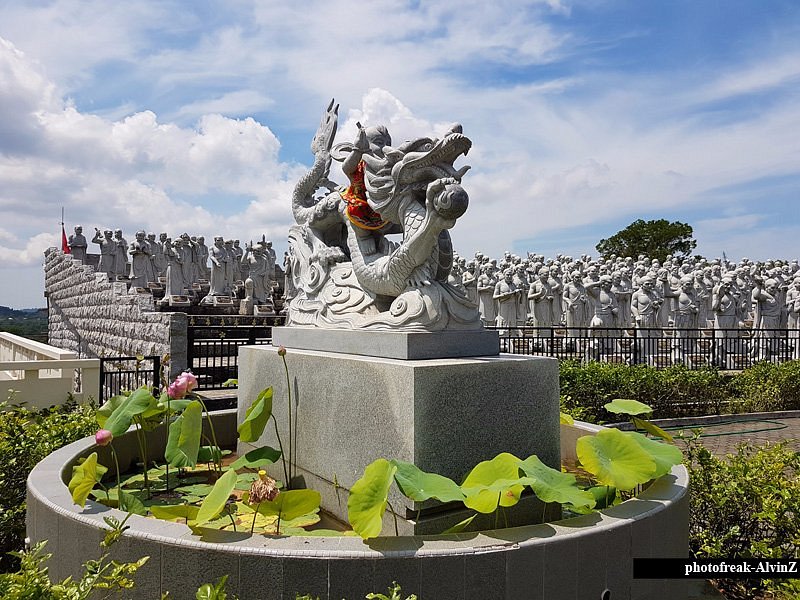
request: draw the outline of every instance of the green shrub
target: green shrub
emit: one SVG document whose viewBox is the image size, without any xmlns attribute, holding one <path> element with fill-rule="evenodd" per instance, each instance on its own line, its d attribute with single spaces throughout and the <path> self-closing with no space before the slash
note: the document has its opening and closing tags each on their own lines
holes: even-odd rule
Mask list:
<svg viewBox="0 0 800 600">
<path fill-rule="evenodd" d="M 724 459 L 716 458 L 696 440 L 689 442 L 686 453 L 686 464 L 691 476 L 690 521 L 690 548 L 697 558 L 797 558 L 800 553 L 800 456 L 784 443 L 757 447 L 747 444 L 740 446 L 735 454 Z M 774 592 L 776 598 L 797 598 L 800 593 L 800 581 L 796 580 L 720 580 L 719 585 L 731 599 L 750 599 L 765 591 Z"/>
<path fill-rule="evenodd" d="M 19 558 L 8 556 L 8 552 L 22 550 L 25 536 L 25 509 L 26 481 L 29 473 L 37 463 L 54 450 L 83 437 L 93 434 L 97 428 L 94 408 L 88 405 L 79 406 L 71 402 L 63 406 L 40 410 L 32 410 L 0 403 L 0 491 L 0 571 L 5 572 L 16 567 Z"/>
<path fill-rule="evenodd" d="M 767 362 L 757 363 L 736 376 L 734 384 L 735 392 L 742 402 L 742 409 L 746 412 L 753 412 L 783 410 L 795 410 L 800 409 L 800 361 L 791 361 L 777 365 Z"/>
<path fill-rule="evenodd" d="M 605 422 L 617 420 L 615 416 L 608 413 L 603 409 L 603 405 L 617 398 L 634 399 L 654 407 L 653 418 L 664 418 L 711 414 L 719 414 L 729 407 L 728 377 L 720 374 L 718 370 L 711 368 L 691 370 L 683 366 L 674 366 L 660 370 L 644 365 L 631 366 L 611 363 L 591 362 L 584 365 L 577 361 L 560 361 L 561 394 L 570 398 L 562 404 L 562 409 L 574 416 L 577 409 L 583 409 L 587 420 L 594 422 Z"/>
</svg>

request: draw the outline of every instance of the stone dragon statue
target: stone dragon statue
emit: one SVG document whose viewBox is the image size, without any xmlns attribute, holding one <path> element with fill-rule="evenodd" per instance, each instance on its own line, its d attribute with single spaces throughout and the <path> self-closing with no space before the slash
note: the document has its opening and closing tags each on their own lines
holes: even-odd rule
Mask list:
<svg viewBox="0 0 800 600">
<path fill-rule="evenodd" d="M 459 290 L 446 282 L 452 263 L 452 245 L 448 231 L 468 207 L 468 196 L 460 181 L 470 167 L 454 168 L 454 162 L 469 151 L 472 143 L 455 124 L 442 139 L 418 138 L 393 147 L 386 127 L 361 128 L 356 142 L 333 145 L 338 123 L 338 106 L 330 102 L 310 146 L 315 158 L 312 168 L 295 185 L 291 204 L 296 223 L 289 231 L 290 270 L 296 294 L 288 306 L 288 325 L 328 328 L 419 331 L 479 329 L 482 325 L 477 307 Z M 343 161 L 342 169 L 351 179 L 351 186 L 337 186 L 328 179 L 332 160 Z M 385 237 L 392 234 L 403 234 L 399 243 Z"/>
</svg>

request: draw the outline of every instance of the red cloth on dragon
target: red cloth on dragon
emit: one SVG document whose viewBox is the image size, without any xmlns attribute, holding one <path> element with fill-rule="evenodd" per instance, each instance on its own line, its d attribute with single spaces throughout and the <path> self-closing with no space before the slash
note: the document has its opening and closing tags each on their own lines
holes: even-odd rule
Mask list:
<svg viewBox="0 0 800 600">
<path fill-rule="evenodd" d="M 382 219 L 380 215 L 369 206 L 366 196 L 365 177 L 364 173 L 365 169 L 365 164 L 363 160 L 358 163 L 352 178 L 351 183 L 347 190 L 340 194 L 347 203 L 346 214 L 351 223 L 362 229 L 369 230 L 376 230 L 385 226 L 389 222 Z"/>
</svg>

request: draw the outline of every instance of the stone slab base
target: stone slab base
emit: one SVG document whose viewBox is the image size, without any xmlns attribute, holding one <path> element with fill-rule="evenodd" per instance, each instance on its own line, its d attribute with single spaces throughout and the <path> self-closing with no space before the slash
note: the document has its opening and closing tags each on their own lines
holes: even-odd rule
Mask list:
<svg viewBox="0 0 800 600">
<path fill-rule="evenodd" d="M 507 355 L 497 357 L 401 360 L 291 349 L 286 354 L 296 415 L 297 433 L 295 461 L 301 471 L 314 476 L 311 485 L 323 493 L 323 508 L 346 520 L 347 491 L 363 473 L 366 466 L 378 458 L 398 459 L 416 464 L 420 469 L 449 477 L 458 482 L 479 462 L 506 451 L 525 458 L 534 453 L 553 468 L 560 468 L 558 374 L 556 359 Z M 285 449 L 288 445 L 287 392 L 284 365 L 274 346 L 252 346 L 239 348 L 239 422 L 260 391 L 269 386 L 274 388 L 273 409 Z M 416 514 L 416 510 L 432 510 L 434 503 L 415 504 L 394 490 L 390 496 L 391 505 L 406 518 Z M 239 453 L 264 445 L 278 446 L 272 426 L 255 444 L 240 444 Z M 541 505 L 530 514 L 542 515 Z"/>
<path fill-rule="evenodd" d="M 481 329 L 460 331 L 421 332 L 344 330 L 290 326 L 273 328 L 272 335 L 273 345 L 290 348 L 360 355 L 365 356 L 406 360 L 415 360 L 440 358 L 499 356 L 500 350 L 498 331 Z"/>
</svg>

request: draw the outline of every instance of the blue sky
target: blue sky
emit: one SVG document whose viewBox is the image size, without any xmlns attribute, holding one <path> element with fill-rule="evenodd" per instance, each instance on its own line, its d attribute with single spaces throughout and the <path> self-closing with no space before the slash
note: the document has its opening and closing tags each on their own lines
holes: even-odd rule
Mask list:
<svg viewBox="0 0 800 600">
<path fill-rule="evenodd" d="M 309 145 L 321 113 L 332 96 L 341 104 L 339 141 L 353 137 L 356 123 L 388 125 L 395 142 L 417 135 L 440 134 L 456 120 L 475 143 L 466 163 L 474 167 L 463 181 L 471 196 L 470 208 L 451 234 L 461 254 L 537 251 L 548 255 L 594 253 L 594 245 L 638 218 L 681 220 L 694 226 L 699 252 L 709 256 L 798 258 L 800 233 L 800 5 L 795 1 L 632 1 L 579 0 L 430 2 L 313 0 L 302 3 L 133 0 L 124 4 L 87 0 L 0 2 L 0 289 L 0 304 L 19 307 L 42 306 L 42 250 L 58 242 L 61 205 L 65 207 L 67 228 L 122 227 L 130 239 L 136 229 L 252 239 L 265 234 L 282 251 L 291 219 L 289 200 L 293 184 L 311 162 Z"/>
</svg>

